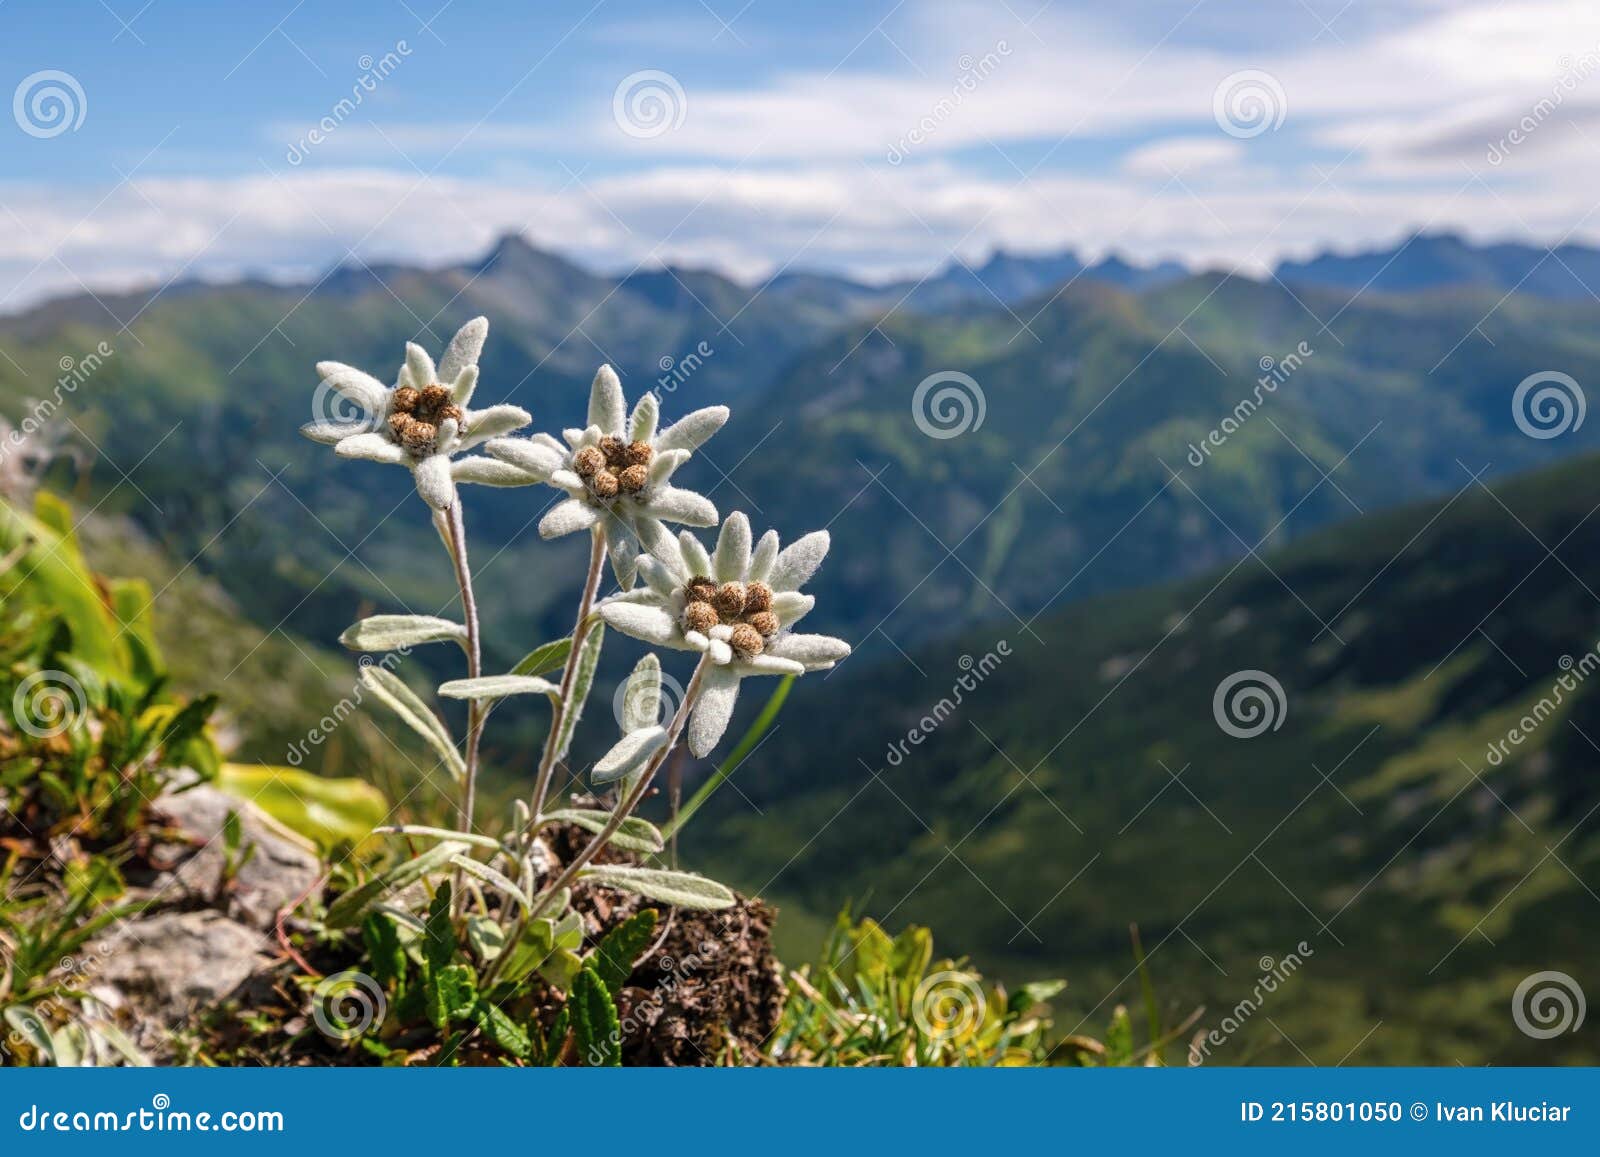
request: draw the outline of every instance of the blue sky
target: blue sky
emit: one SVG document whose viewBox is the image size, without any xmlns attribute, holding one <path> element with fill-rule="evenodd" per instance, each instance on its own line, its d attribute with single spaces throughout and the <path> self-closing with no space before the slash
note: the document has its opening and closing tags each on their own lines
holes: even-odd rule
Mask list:
<svg viewBox="0 0 1600 1157">
<path fill-rule="evenodd" d="M 831 268 L 879 278 L 1008 249 L 1075 248 L 1249 270 L 1320 249 L 1391 241 L 1412 227 L 1457 228 L 1479 238 L 1597 239 L 1600 227 L 1590 195 L 1600 163 L 1600 11 L 1565 0 L 1238 3 L 1234 0 L 1155 0 L 1119 5 L 1007 0 L 997 3 L 596 0 L 538 5 L 452 0 L 278 0 L 226 5 L 166 0 L 0 0 L 0 95 L 13 95 L 13 118 L 0 118 L 0 309 L 15 309 L 52 293 L 190 276 L 307 278 L 343 259 L 445 262 L 472 256 L 509 229 L 607 270 L 664 262 L 715 266 L 751 278 L 782 268 Z"/>
</svg>

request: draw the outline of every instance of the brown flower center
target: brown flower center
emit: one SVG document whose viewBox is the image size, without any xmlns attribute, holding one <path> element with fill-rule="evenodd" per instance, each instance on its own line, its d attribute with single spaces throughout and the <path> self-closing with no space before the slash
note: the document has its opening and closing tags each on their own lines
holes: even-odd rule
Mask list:
<svg viewBox="0 0 1600 1157">
<path fill-rule="evenodd" d="M 574 454 L 573 465 L 576 473 L 583 479 L 591 494 L 600 500 L 609 502 L 620 493 L 638 496 L 646 489 L 649 479 L 649 465 L 653 457 L 653 450 L 647 443 L 640 441 L 625 443 L 618 437 L 608 436 L 602 439 L 598 447 L 586 447 Z"/>
<path fill-rule="evenodd" d="M 686 604 L 682 619 L 683 628 L 705 634 L 720 624 L 733 628 L 727 641 L 737 654 L 746 658 L 761 654 L 766 644 L 779 629 L 779 620 L 771 610 L 772 589 L 762 582 L 743 583 L 736 581 L 719 584 L 704 576 L 697 576 L 684 585 Z"/>
<path fill-rule="evenodd" d="M 421 457 L 434 453 L 437 448 L 438 427 L 450 418 L 460 423 L 464 416 L 461 408 L 452 402 L 450 392 L 436 383 L 421 390 L 407 386 L 398 387 L 394 394 L 388 424 L 392 436 L 414 455 Z"/>
</svg>

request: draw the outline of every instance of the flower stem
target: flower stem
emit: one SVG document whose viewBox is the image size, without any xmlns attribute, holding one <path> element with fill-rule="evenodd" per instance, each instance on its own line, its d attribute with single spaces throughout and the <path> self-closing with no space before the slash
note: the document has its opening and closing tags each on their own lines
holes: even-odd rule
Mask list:
<svg viewBox="0 0 1600 1157">
<path fill-rule="evenodd" d="M 461 504 L 458 499 L 447 511 L 448 539 L 460 593 L 465 623 L 468 677 L 476 679 L 481 675 L 480 627 L 466 542 L 466 535 Z M 472 699 L 468 701 L 468 713 L 464 784 L 460 808 L 460 826 L 463 831 L 474 831 L 473 823 L 479 754 L 484 715 L 480 700 Z"/>
<path fill-rule="evenodd" d="M 668 730 L 667 742 L 646 765 L 633 787 L 612 811 L 606 823 L 587 845 L 567 864 L 559 876 L 545 888 L 531 908 L 530 919 L 538 916 L 550 898 L 572 883 L 579 871 L 595 857 L 643 800 L 657 771 L 674 749 L 690 714 L 699 696 L 705 671 L 712 661 L 708 655 L 702 655 Z"/>
<path fill-rule="evenodd" d="M 602 523 L 595 526 L 591 533 L 591 552 L 587 574 L 572 636 L 572 642 L 560 683 L 560 696 L 553 708 L 550 729 L 542 755 L 531 800 L 532 825 L 536 826 L 543 811 L 554 771 L 558 738 L 561 732 L 584 641 L 592 625 L 591 617 L 606 554 L 606 528 Z"/>
</svg>

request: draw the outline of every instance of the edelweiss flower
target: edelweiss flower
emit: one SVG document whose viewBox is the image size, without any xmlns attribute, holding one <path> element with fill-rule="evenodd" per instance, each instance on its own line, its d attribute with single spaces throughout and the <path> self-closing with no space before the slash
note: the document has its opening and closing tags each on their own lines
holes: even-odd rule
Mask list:
<svg viewBox="0 0 1600 1157">
<path fill-rule="evenodd" d="M 825 530 L 806 535 L 780 552 L 778 534 L 769 530 L 752 551 L 750 526 L 744 514 L 737 511 L 724 521 L 713 556 L 686 530 L 639 560 L 639 572 L 647 585 L 604 601 L 598 610 L 608 624 L 644 642 L 707 654 L 714 664 L 706 673 L 687 730 L 691 753 L 702 757 L 716 745 L 729 723 L 743 676 L 799 673 L 828 669 L 851 652 L 849 644 L 830 636 L 793 633 L 790 627 L 812 609 L 815 599 L 798 591 L 820 565 L 831 545 Z"/>
<path fill-rule="evenodd" d="M 692 526 L 715 526 L 718 516 L 714 505 L 702 495 L 670 485 L 671 475 L 728 420 L 729 410 L 721 405 L 695 411 L 658 433 L 659 404 L 653 392 L 644 394 L 628 417 L 620 380 L 610 366 L 602 366 L 593 380 L 586 428 L 564 430 L 565 445 L 546 433 L 526 438 L 499 438 L 486 445 L 487 453 L 567 493 L 570 497 L 552 508 L 540 522 L 539 533 L 547 539 L 590 528 L 606 517 L 620 523 L 608 536 L 609 555 L 618 580 L 625 588 L 633 586 L 641 542 L 648 550 L 673 540 L 662 524 L 665 520 Z"/>
<path fill-rule="evenodd" d="M 361 371 L 337 362 L 320 362 L 316 369 L 323 381 L 356 406 L 361 416 L 349 421 L 316 421 L 301 427 L 301 432 L 315 441 L 333 445 L 338 456 L 409 466 L 420 494 L 431 507 L 444 511 L 455 501 L 455 482 L 471 482 L 505 486 L 526 485 L 540 480 L 501 461 L 476 455 L 452 462 L 453 456 L 530 423 L 528 412 L 514 405 L 495 405 L 479 411 L 467 408 L 479 377 L 477 364 L 488 330 L 488 321 L 481 317 L 467 323 L 452 339 L 437 368 L 427 351 L 409 342 L 396 387 L 390 388 Z"/>
</svg>

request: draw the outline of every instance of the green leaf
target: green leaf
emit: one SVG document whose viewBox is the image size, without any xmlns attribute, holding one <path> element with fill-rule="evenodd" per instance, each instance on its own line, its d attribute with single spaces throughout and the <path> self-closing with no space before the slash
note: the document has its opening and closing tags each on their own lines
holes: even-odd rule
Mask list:
<svg viewBox="0 0 1600 1157">
<path fill-rule="evenodd" d="M 452 840 L 478 847 L 495 850 L 503 849 L 500 841 L 485 835 L 423 825 L 401 824 L 381 826 L 373 829 L 373 834 L 388 834 L 430 839 Z"/>
<path fill-rule="evenodd" d="M 441 696 L 458 699 L 499 699 L 520 694 L 544 694 L 559 697 L 559 687 L 540 677 L 506 674 L 467 679 L 452 680 L 440 685 L 438 691 Z"/>
<path fill-rule="evenodd" d="M 545 1063 L 551 1067 L 561 1064 L 567 1037 L 571 1030 L 571 1007 L 570 1000 L 563 1004 L 554 1021 L 546 1045 Z"/>
<path fill-rule="evenodd" d="M 356 844 L 368 836 L 390 813 L 390 806 L 382 792 L 368 782 L 351 777 L 324 777 L 290 767 L 228 763 L 221 766 L 216 786 L 239 798 L 252 801 L 279 822 L 326 850 L 342 843 Z"/>
<path fill-rule="evenodd" d="M 659 725 L 662 681 L 660 661 L 652 651 L 640 659 L 627 680 L 623 694 L 621 728 L 625 734 Z"/>
<path fill-rule="evenodd" d="M 566 662 L 571 650 L 572 641 L 569 637 L 543 644 L 531 651 L 512 667 L 511 673 L 517 675 L 535 676 L 549 673 L 562 667 Z"/>
<path fill-rule="evenodd" d="M 734 894 L 723 885 L 704 877 L 686 872 L 619 865 L 601 865 L 583 869 L 577 878 L 627 891 L 687 909 L 712 910 L 729 907 L 737 901 Z"/>
<path fill-rule="evenodd" d="M 615 927 L 601 940 L 587 964 L 604 983 L 613 1000 L 619 995 L 622 986 L 631 974 L 635 963 L 650 944 L 657 925 L 657 912 L 653 909 L 644 909 Z"/>
<path fill-rule="evenodd" d="M 466 921 L 467 941 L 480 961 L 489 962 L 499 957 L 504 949 L 506 937 L 505 931 L 497 921 L 487 916 L 471 916 Z"/>
<path fill-rule="evenodd" d="M 348 649 L 365 652 L 387 652 L 424 644 L 449 641 L 465 644 L 467 637 L 466 626 L 439 617 L 419 615 L 376 615 L 359 621 L 344 631 L 338 641 Z"/>
<path fill-rule="evenodd" d="M 572 950 L 565 948 L 558 948 L 539 965 L 537 970 L 540 976 L 551 986 L 560 989 L 567 989 L 571 987 L 575 977 L 582 967 L 582 961 Z"/>
<path fill-rule="evenodd" d="M 635 815 L 624 819 L 609 843 L 626 850 L 648 854 L 661 852 L 665 845 L 661 834 L 654 825 Z M 559 809 L 547 814 L 545 818 L 550 821 L 570 823 L 592 833 L 599 833 L 610 819 L 611 813 L 599 810 L 581 809 Z"/>
<path fill-rule="evenodd" d="M 528 898 L 517 884 L 502 873 L 464 854 L 451 856 L 451 862 L 476 878 L 490 885 L 518 902 L 525 909 L 530 906 Z"/>
<path fill-rule="evenodd" d="M 591 781 L 596 784 L 604 784 L 623 778 L 644 767 L 652 757 L 667 745 L 669 738 L 667 730 L 655 725 L 624 735 L 594 766 L 591 772 Z"/>
<path fill-rule="evenodd" d="M 489 1039 L 504 1051 L 519 1059 L 526 1059 L 532 1051 L 532 1043 L 527 1033 L 496 1005 L 485 998 L 480 997 L 472 1009 L 472 1019 Z"/>
<path fill-rule="evenodd" d="M 362 925 L 363 937 L 375 980 L 386 987 L 398 984 L 405 975 L 406 959 L 395 922 L 386 916 L 374 913 L 366 917 Z"/>
<path fill-rule="evenodd" d="M 455 842 L 445 842 L 370 879 L 343 895 L 329 908 L 325 918 L 326 925 L 333 929 L 352 927 L 359 922 L 373 905 L 390 893 L 406 887 L 448 864 L 451 857 L 465 851 L 465 846 Z"/>
<path fill-rule="evenodd" d="M 592 969 L 584 968 L 576 976 L 566 1005 L 572 1009 L 572 1022 L 580 1063 L 594 1067 L 620 1067 L 620 1024 L 616 1009 L 604 982 Z"/>
<path fill-rule="evenodd" d="M 478 1000 L 475 974 L 467 964 L 457 963 L 440 970 L 427 984 L 428 1010 L 430 1020 L 439 1031 L 444 1032 L 451 1020 L 459 1020 L 471 1017 Z"/>
<path fill-rule="evenodd" d="M 458 781 L 465 777 L 465 764 L 441 721 L 406 684 L 390 671 L 376 666 L 369 666 L 362 670 L 360 681 L 382 702 L 388 706 L 442 757 Z"/>
<path fill-rule="evenodd" d="M 1046 1004 L 1054 997 L 1067 988 L 1068 982 L 1063 979 L 1050 980 L 1025 983 L 1008 999 L 1008 1012 L 1013 1016 L 1022 1016 L 1038 1006 Z"/>
<path fill-rule="evenodd" d="M 440 884 L 433 897 L 426 922 L 423 949 L 425 965 L 431 974 L 437 974 L 453 962 L 458 945 L 451 914 L 452 889 L 449 881 Z"/>
<path fill-rule="evenodd" d="M 604 624 L 597 622 L 584 638 L 579 654 L 569 698 L 563 709 L 553 758 L 558 761 L 565 758 L 594 680 L 605 632 Z"/>
</svg>

